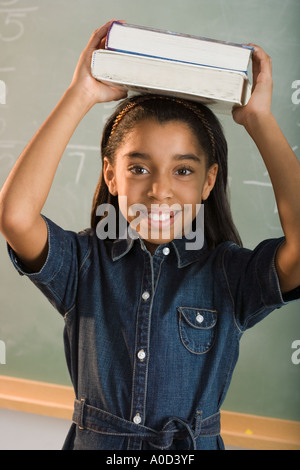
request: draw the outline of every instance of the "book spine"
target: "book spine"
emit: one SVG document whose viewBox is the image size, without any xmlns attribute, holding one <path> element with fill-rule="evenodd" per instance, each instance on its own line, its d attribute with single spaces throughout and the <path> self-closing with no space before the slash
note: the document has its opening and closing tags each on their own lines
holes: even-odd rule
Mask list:
<svg viewBox="0 0 300 470">
<path fill-rule="evenodd" d="M 119 22 L 114 22 L 110 25 L 106 38 L 105 45 L 105 49 L 109 49 L 109 44 L 110 34 L 114 24 L 116 23 L 119 24 L 123 24 Z"/>
</svg>

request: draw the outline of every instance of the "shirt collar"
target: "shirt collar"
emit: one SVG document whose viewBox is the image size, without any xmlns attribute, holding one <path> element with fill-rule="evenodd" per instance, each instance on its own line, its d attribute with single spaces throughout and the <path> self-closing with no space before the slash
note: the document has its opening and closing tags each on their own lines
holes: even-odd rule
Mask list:
<svg viewBox="0 0 300 470">
<path fill-rule="evenodd" d="M 186 266 L 199 260 L 204 258 L 208 254 L 208 250 L 206 240 L 204 240 L 199 248 L 194 242 L 183 237 L 182 239 L 176 239 L 171 242 L 173 246 L 177 256 L 178 262 L 178 267 L 181 268 Z"/>
<path fill-rule="evenodd" d="M 180 239 L 175 239 L 167 244 L 159 245 L 155 253 L 158 256 L 163 256 L 163 248 L 168 247 L 176 253 L 178 265 L 179 269 L 197 261 L 208 253 L 207 242 L 197 244 L 192 240 L 187 239 L 185 236 Z M 145 252 L 146 248 L 142 240 L 137 235 L 136 240 L 130 237 L 118 239 L 113 242 L 111 255 L 114 262 L 124 257 L 132 248 L 135 242 L 140 244 L 141 247 Z"/>
</svg>

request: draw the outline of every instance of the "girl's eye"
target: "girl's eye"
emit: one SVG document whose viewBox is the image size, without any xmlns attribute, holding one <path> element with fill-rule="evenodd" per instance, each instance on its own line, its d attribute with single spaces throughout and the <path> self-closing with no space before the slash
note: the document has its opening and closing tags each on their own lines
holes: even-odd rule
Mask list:
<svg viewBox="0 0 300 470">
<path fill-rule="evenodd" d="M 187 176 L 193 173 L 193 170 L 192 169 L 187 167 L 183 167 L 183 168 L 178 169 L 175 173 L 179 175 L 180 176 Z"/>
<path fill-rule="evenodd" d="M 140 175 L 147 174 L 147 170 L 144 168 L 139 166 L 136 166 L 129 168 L 129 171 L 134 174 L 136 175 Z"/>
</svg>

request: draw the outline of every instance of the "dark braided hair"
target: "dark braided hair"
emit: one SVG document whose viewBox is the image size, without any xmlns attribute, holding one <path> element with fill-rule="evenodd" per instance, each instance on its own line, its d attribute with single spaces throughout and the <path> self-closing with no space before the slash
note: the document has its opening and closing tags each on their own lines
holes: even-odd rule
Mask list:
<svg viewBox="0 0 300 470">
<path fill-rule="evenodd" d="M 116 151 L 122 143 L 128 133 L 137 123 L 147 119 L 154 119 L 160 124 L 172 121 L 180 121 L 187 124 L 196 137 L 206 156 L 206 170 L 214 163 L 218 163 L 218 174 L 214 188 L 205 202 L 204 219 L 204 226 L 205 236 L 208 248 L 212 249 L 220 243 L 226 241 L 232 241 L 242 246 L 241 240 L 233 221 L 229 203 L 227 182 L 228 172 L 228 155 L 227 143 L 220 122 L 210 109 L 202 104 L 170 96 L 146 94 L 126 99 L 119 105 L 104 127 L 101 145 L 102 163 L 105 156 L 113 164 Z M 91 215 L 91 227 L 95 229 L 100 219 L 96 214 L 97 207 L 101 204 L 108 203 L 114 205 L 117 215 L 119 210 L 118 197 L 110 194 L 104 179 L 102 171 L 98 184 L 95 190 Z"/>
</svg>

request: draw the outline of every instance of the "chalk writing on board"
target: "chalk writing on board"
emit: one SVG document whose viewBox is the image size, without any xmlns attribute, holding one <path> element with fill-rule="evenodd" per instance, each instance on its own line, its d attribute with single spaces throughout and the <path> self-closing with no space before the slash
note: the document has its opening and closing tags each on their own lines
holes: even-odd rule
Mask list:
<svg viewBox="0 0 300 470">
<path fill-rule="evenodd" d="M 15 41 L 21 38 L 23 34 L 25 29 L 23 20 L 26 16 L 26 15 L 39 9 L 39 6 L 28 7 L 24 7 L 19 5 L 19 0 L 4 0 L 0 2 L 0 23 L 1 27 L 0 40 L 7 42 Z"/>
<path fill-rule="evenodd" d="M 79 162 L 76 174 L 75 180 L 75 184 L 78 184 L 82 170 L 84 165 L 85 157 L 85 153 L 82 151 L 74 151 L 76 152 L 71 152 L 70 151 L 69 156 L 73 157 L 75 156 L 79 157 Z"/>
<path fill-rule="evenodd" d="M 6 346 L 4 341 L 0 340 L 0 364 L 4 365 L 5 363 L 6 365 Z"/>
<path fill-rule="evenodd" d="M 272 187 L 272 184 L 267 182 L 263 182 L 252 180 L 245 180 L 244 183 L 245 184 L 253 185 L 257 186 L 268 187 Z"/>
<path fill-rule="evenodd" d="M 11 170 L 19 155 L 21 151 L 27 143 L 25 141 L 11 140 L 0 140 L 0 172 L 5 170 L 5 174 Z M 78 163 L 76 163 L 77 167 L 74 184 L 78 184 L 84 167 L 84 163 L 88 152 L 95 152 L 99 153 L 100 151 L 98 146 L 87 145 L 73 144 L 68 144 L 65 151 L 65 157 L 72 157 L 77 159 Z M 6 123 L 4 119 L 0 117 L 0 135 L 5 132 Z"/>
<path fill-rule="evenodd" d="M 251 185 L 259 187 L 271 188 L 272 190 L 272 184 L 270 181 L 266 181 L 248 180 L 244 180 L 243 183 L 247 185 Z M 278 209 L 277 206 L 276 201 L 275 201 L 273 214 L 277 214 L 278 213 Z M 268 172 L 266 171 L 264 174 L 264 176 L 268 176 Z"/>
</svg>

